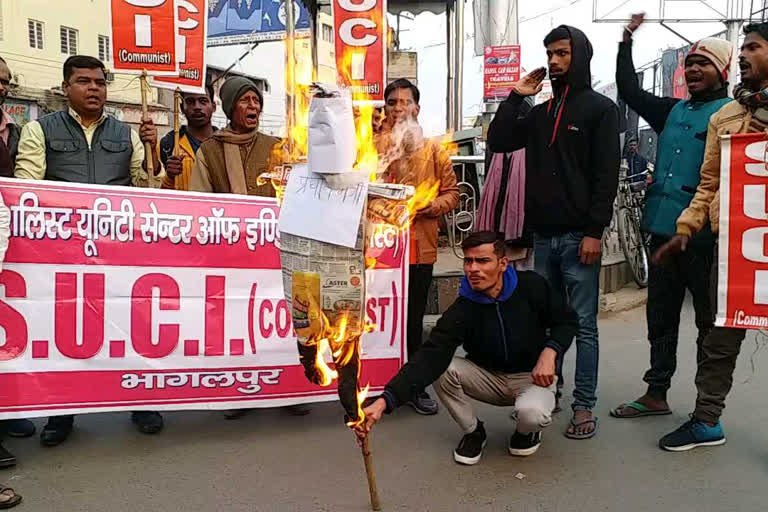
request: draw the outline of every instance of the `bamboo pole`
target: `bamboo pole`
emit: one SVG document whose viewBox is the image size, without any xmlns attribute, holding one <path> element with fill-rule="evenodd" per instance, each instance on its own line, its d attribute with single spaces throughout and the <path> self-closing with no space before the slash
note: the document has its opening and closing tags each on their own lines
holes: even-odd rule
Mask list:
<svg viewBox="0 0 768 512">
<path fill-rule="evenodd" d="M 181 92 L 180 88 L 176 88 L 174 95 L 174 109 L 173 113 L 174 117 L 173 121 L 174 121 L 174 136 L 173 157 L 180 157 L 180 112 L 181 96 Z"/>
<path fill-rule="evenodd" d="M 364 461 L 370 496 L 370 501 L 372 510 L 377 511 L 381 511 L 381 506 L 378 493 L 376 480 L 373 468 L 373 463 L 372 454 L 370 450 L 369 443 L 370 433 L 364 437 L 361 444 L 361 450 Z"/>
<path fill-rule="evenodd" d="M 149 117 L 148 110 L 147 92 L 148 88 L 147 77 L 147 72 L 145 68 L 140 76 L 140 83 L 142 107 L 142 111 L 143 121 Z M 145 163 L 148 176 L 150 180 L 154 177 L 153 152 L 153 149 L 149 143 L 145 141 L 144 145 L 145 153 Z"/>
</svg>

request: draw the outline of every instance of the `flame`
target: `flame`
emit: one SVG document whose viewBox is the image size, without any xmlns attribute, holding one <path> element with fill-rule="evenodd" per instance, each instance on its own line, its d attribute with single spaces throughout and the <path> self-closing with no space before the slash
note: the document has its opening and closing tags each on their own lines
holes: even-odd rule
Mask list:
<svg viewBox="0 0 768 512">
<path fill-rule="evenodd" d="M 365 420 L 365 414 L 363 410 L 362 405 L 367 397 L 370 385 L 368 384 L 357 393 L 357 403 L 358 405 L 357 420 L 348 422 L 346 426 L 353 427 L 353 428 L 361 425 Z"/>
<path fill-rule="evenodd" d="M 323 338 L 317 343 L 317 353 L 316 355 L 315 366 L 321 378 L 320 385 L 324 387 L 329 386 L 338 376 L 337 371 L 330 368 L 325 360 L 325 355 L 326 353 L 330 354 L 331 350 L 327 339 Z"/>
</svg>

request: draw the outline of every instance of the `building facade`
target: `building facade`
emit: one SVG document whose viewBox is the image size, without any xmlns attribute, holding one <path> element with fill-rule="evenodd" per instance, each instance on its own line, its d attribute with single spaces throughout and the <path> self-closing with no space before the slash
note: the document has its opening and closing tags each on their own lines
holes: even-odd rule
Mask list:
<svg viewBox="0 0 768 512">
<path fill-rule="evenodd" d="M 63 62 L 70 56 L 77 54 L 94 56 L 101 59 L 109 70 L 112 64 L 108 0 L 71 0 L 61 1 L 39 0 L 0 0 L 0 54 L 6 61 L 11 70 L 13 88 L 5 108 L 22 123 L 49 112 L 63 109 L 66 103 L 61 91 Z M 108 112 L 133 125 L 141 122 L 141 100 L 139 82 L 134 76 L 108 73 Z M 167 131 L 169 124 L 168 109 L 157 103 L 157 91 L 153 90 L 150 97 L 152 117 L 161 132 Z"/>
</svg>

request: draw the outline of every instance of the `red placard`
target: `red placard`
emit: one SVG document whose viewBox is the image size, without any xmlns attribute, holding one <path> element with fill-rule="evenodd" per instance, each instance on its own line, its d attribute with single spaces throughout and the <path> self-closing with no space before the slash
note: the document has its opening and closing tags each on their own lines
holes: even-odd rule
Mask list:
<svg viewBox="0 0 768 512">
<path fill-rule="evenodd" d="M 484 50 L 484 92 L 483 96 L 485 102 L 500 102 L 508 97 L 512 89 L 512 84 L 520 79 L 521 62 L 519 45 L 508 45 L 506 46 L 486 46 Z"/>
<path fill-rule="evenodd" d="M 333 9 L 335 37 L 336 61 L 340 83 L 350 87 L 353 100 L 383 102 L 386 83 L 386 62 L 387 40 L 386 15 L 386 0 L 333 0 Z"/>
<path fill-rule="evenodd" d="M 159 76 L 163 75 L 178 76 L 178 67 L 176 45 L 177 23 L 177 0 L 109 0 L 113 47 L 113 71 L 139 73 L 145 70 L 152 75 Z"/>
<path fill-rule="evenodd" d="M 733 135 L 722 140 L 721 164 L 718 281 L 718 311 L 716 323 L 721 326 L 743 328 L 768 328 L 768 217 L 766 205 L 768 178 L 768 159 L 765 134 Z"/>
<path fill-rule="evenodd" d="M 271 407 L 336 399 L 336 386 L 318 387 L 307 380 L 297 354 L 289 304 L 285 298 L 278 245 L 278 205 L 272 198 L 6 179 L 0 178 L 0 193 L 11 212 L 11 239 L 0 277 L 0 419 L 48 415 L 125 410 L 220 409 L 243 407 Z M 377 224 L 371 232 L 365 252 L 378 261 L 366 271 L 366 320 L 373 328 L 364 335 L 360 382 L 379 393 L 404 362 L 408 280 L 408 231 Z"/>
<path fill-rule="evenodd" d="M 185 92 L 205 94 L 206 64 L 206 51 L 208 0 L 178 0 L 178 14 L 177 21 L 179 29 L 177 48 L 179 63 L 179 77 L 156 77 L 153 82 L 157 87 L 174 89 L 178 87 Z"/>
</svg>

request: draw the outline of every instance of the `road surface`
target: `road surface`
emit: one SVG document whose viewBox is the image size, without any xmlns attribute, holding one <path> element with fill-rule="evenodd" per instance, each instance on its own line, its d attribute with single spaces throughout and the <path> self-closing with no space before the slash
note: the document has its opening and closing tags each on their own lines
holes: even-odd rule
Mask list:
<svg viewBox="0 0 768 512">
<path fill-rule="evenodd" d="M 587 441 L 569 441 L 561 435 L 568 421 L 574 349 L 566 362 L 568 400 L 565 409 L 544 434 L 540 452 L 524 460 L 507 455 L 506 442 L 512 428 L 508 409 L 481 406 L 479 410 L 490 437 L 482 462 L 474 467 L 457 466 L 451 456 L 461 434 L 444 411 L 433 417 L 420 417 L 408 408 L 401 408 L 376 427 L 372 440 L 375 468 L 385 511 L 632 511 L 716 512 L 723 511 L 765 511 L 768 494 L 768 396 L 768 349 L 754 356 L 754 374 L 749 359 L 755 348 L 755 334 L 749 334 L 738 365 L 736 380 L 723 421 L 729 442 L 723 447 L 702 448 L 683 454 L 668 454 L 657 449 L 657 439 L 686 420 L 694 399 L 694 337 L 692 313 L 688 304 L 682 322 L 679 370 L 670 395 L 673 416 L 616 421 L 607 412 L 618 403 L 639 396 L 648 358 L 644 308 L 600 318 L 601 357 L 600 396 L 597 412 L 601 420 L 598 437 Z M 126 413 L 77 417 L 75 432 L 66 443 L 54 448 L 42 448 L 37 438 L 5 441 L 20 460 L 18 467 L 0 473 L 0 480 L 15 487 L 26 499 L 17 511 L 83 511 L 126 512 L 149 511 L 368 511 L 368 498 L 362 461 L 353 437 L 343 426 L 339 404 L 314 405 L 312 415 L 296 418 L 278 410 L 259 410 L 237 421 L 225 421 L 218 412 L 175 412 L 166 414 L 166 430 L 156 437 L 136 433 Z"/>
</svg>

